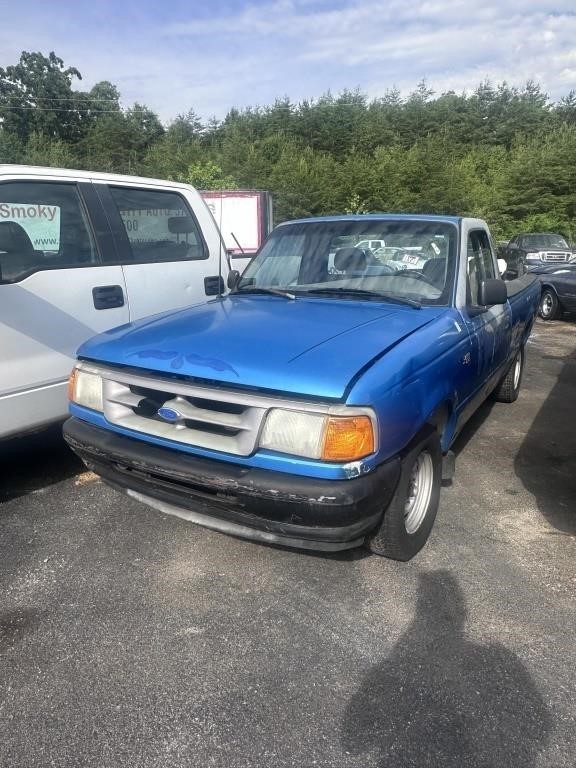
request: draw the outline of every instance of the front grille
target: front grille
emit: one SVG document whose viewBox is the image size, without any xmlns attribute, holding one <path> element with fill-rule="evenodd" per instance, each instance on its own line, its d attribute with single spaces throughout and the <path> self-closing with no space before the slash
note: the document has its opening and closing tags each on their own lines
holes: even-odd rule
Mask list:
<svg viewBox="0 0 576 768">
<path fill-rule="evenodd" d="M 177 442 L 246 457 L 255 450 L 260 429 L 267 408 L 265 404 L 228 393 L 223 393 L 177 382 L 160 381 L 119 373 L 107 373 L 103 378 L 104 414 L 108 421 L 118 426 Z M 167 409 L 169 419 L 160 414 L 161 409 Z"/>
<path fill-rule="evenodd" d="M 547 252 L 543 254 L 543 260 L 547 262 L 566 262 L 570 260 L 571 254 L 564 252 Z"/>
</svg>

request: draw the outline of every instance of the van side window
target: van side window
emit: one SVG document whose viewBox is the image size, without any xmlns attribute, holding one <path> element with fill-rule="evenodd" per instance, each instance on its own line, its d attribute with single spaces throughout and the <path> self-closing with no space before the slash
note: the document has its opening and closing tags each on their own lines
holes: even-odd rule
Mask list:
<svg viewBox="0 0 576 768">
<path fill-rule="evenodd" d="M 58 183 L 26 181 L 0 183 L 0 282 L 17 282 L 37 271 L 95 265 L 99 262 L 95 244 L 75 185 Z"/>
<path fill-rule="evenodd" d="M 479 300 L 478 295 L 480 283 L 485 280 L 490 279 L 495 279 L 497 275 L 495 270 L 494 261 L 489 239 L 487 233 L 483 230 L 474 230 L 469 233 L 467 248 L 467 304 L 473 306 L 479 306 Z"/>
<path fill-rule="evenodd" d="M 175 192 L 116 187 L 110 187 L 110 193 L 122 220 L 130 246 L 133 261 L 139 263 L 205 259 L 209 256 L 197 224 L 184 199 Z"/>
</svg>

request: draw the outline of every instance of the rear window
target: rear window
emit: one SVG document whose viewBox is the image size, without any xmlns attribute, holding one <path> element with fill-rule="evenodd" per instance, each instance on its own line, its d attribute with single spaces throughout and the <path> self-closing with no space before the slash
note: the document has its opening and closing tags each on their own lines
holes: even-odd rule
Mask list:
<svg viewBox="0 0 576 768">
<path fill-rule="evenodd" d="M 115 187 L 111 187 L 110 191 L 125 229 L 134 262 L 149 262 L 205 259 L 209 256 L 194 217 L 183 197 L 173 192 Z"/>
</svg>

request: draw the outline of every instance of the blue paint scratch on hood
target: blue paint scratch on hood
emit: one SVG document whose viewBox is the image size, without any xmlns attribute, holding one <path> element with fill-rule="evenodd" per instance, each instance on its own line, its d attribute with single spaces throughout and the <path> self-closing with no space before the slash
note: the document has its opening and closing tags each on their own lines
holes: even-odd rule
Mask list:
<svg viewBox="0 0 576 768">
<path fill-rule="evenodd" d="M 83 358 L 110 364 L 181 375 L 223 383 L 333 399 L 342 399 L 350 380 L 375 358 L 446 310 L 442 307 L 417 310 L 382 303 L 305 298 L 292 301 L 266 296 L 231 296 L 183 310 L 145 319 L 95 337 L 81 347 L 78 354 Z"/>
</svg>

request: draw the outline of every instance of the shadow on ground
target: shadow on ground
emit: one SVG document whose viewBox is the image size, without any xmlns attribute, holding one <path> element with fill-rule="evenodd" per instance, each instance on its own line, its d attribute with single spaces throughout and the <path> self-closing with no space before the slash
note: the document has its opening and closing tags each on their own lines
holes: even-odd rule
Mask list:
<svg viewBox="0 0 576 768">
<path fill-rule="evenodd" d="M 576 534 L 576 341 L 574 351 L 563 359 L 563 365 L 555 384 L 536 416 L 520 447 L 515 459 L 515 472 L 525 487 L 535 498 L 540 511 L 550 524 L 563 533 Z"/>
<path fill-rule="evenodd" d="M 13 499 L 71 477 L 81 471 L 83 466 L 81 462 L 66 445 L 63 439 L 61 424 L 37 434 L 0 442 L 0 503 Z"/>
<path fill-rule="evenodd" d="M 0 653 L 11 647 L 23 638 L 27 634 L 34 631 L 40 622 L 40 613 L 35 609 L 22 609 L 0 613 Z"/>
<path fill-rule="evenodd" d="M 342 740 L 345 750 L 355 755 L 370 753 L 378 756 L 378 765 L 384 768 L 530 768 L 547 744 L 552 726 L 552 719 L 529 673 L 514 653 L 497 643 L 485 645 L 470 640 L 464 634 L 467 612 L 463 595 L 456 579 L 447 570 L 421 574 L 415 617 L 390 654 L 368 672 L 359 690 L 349 703 L 343 725 Z"/>
<path fill-rule="evenodd" d="M 490 416 L 496 402 L 492 398 L 488 398 L 478 408 L 464 425 L 461 431 L 453 444 L 452 449 L 457 456 L 464 451 L 468 444 L 476 435 L 484 423 Z"/>
</svg>

